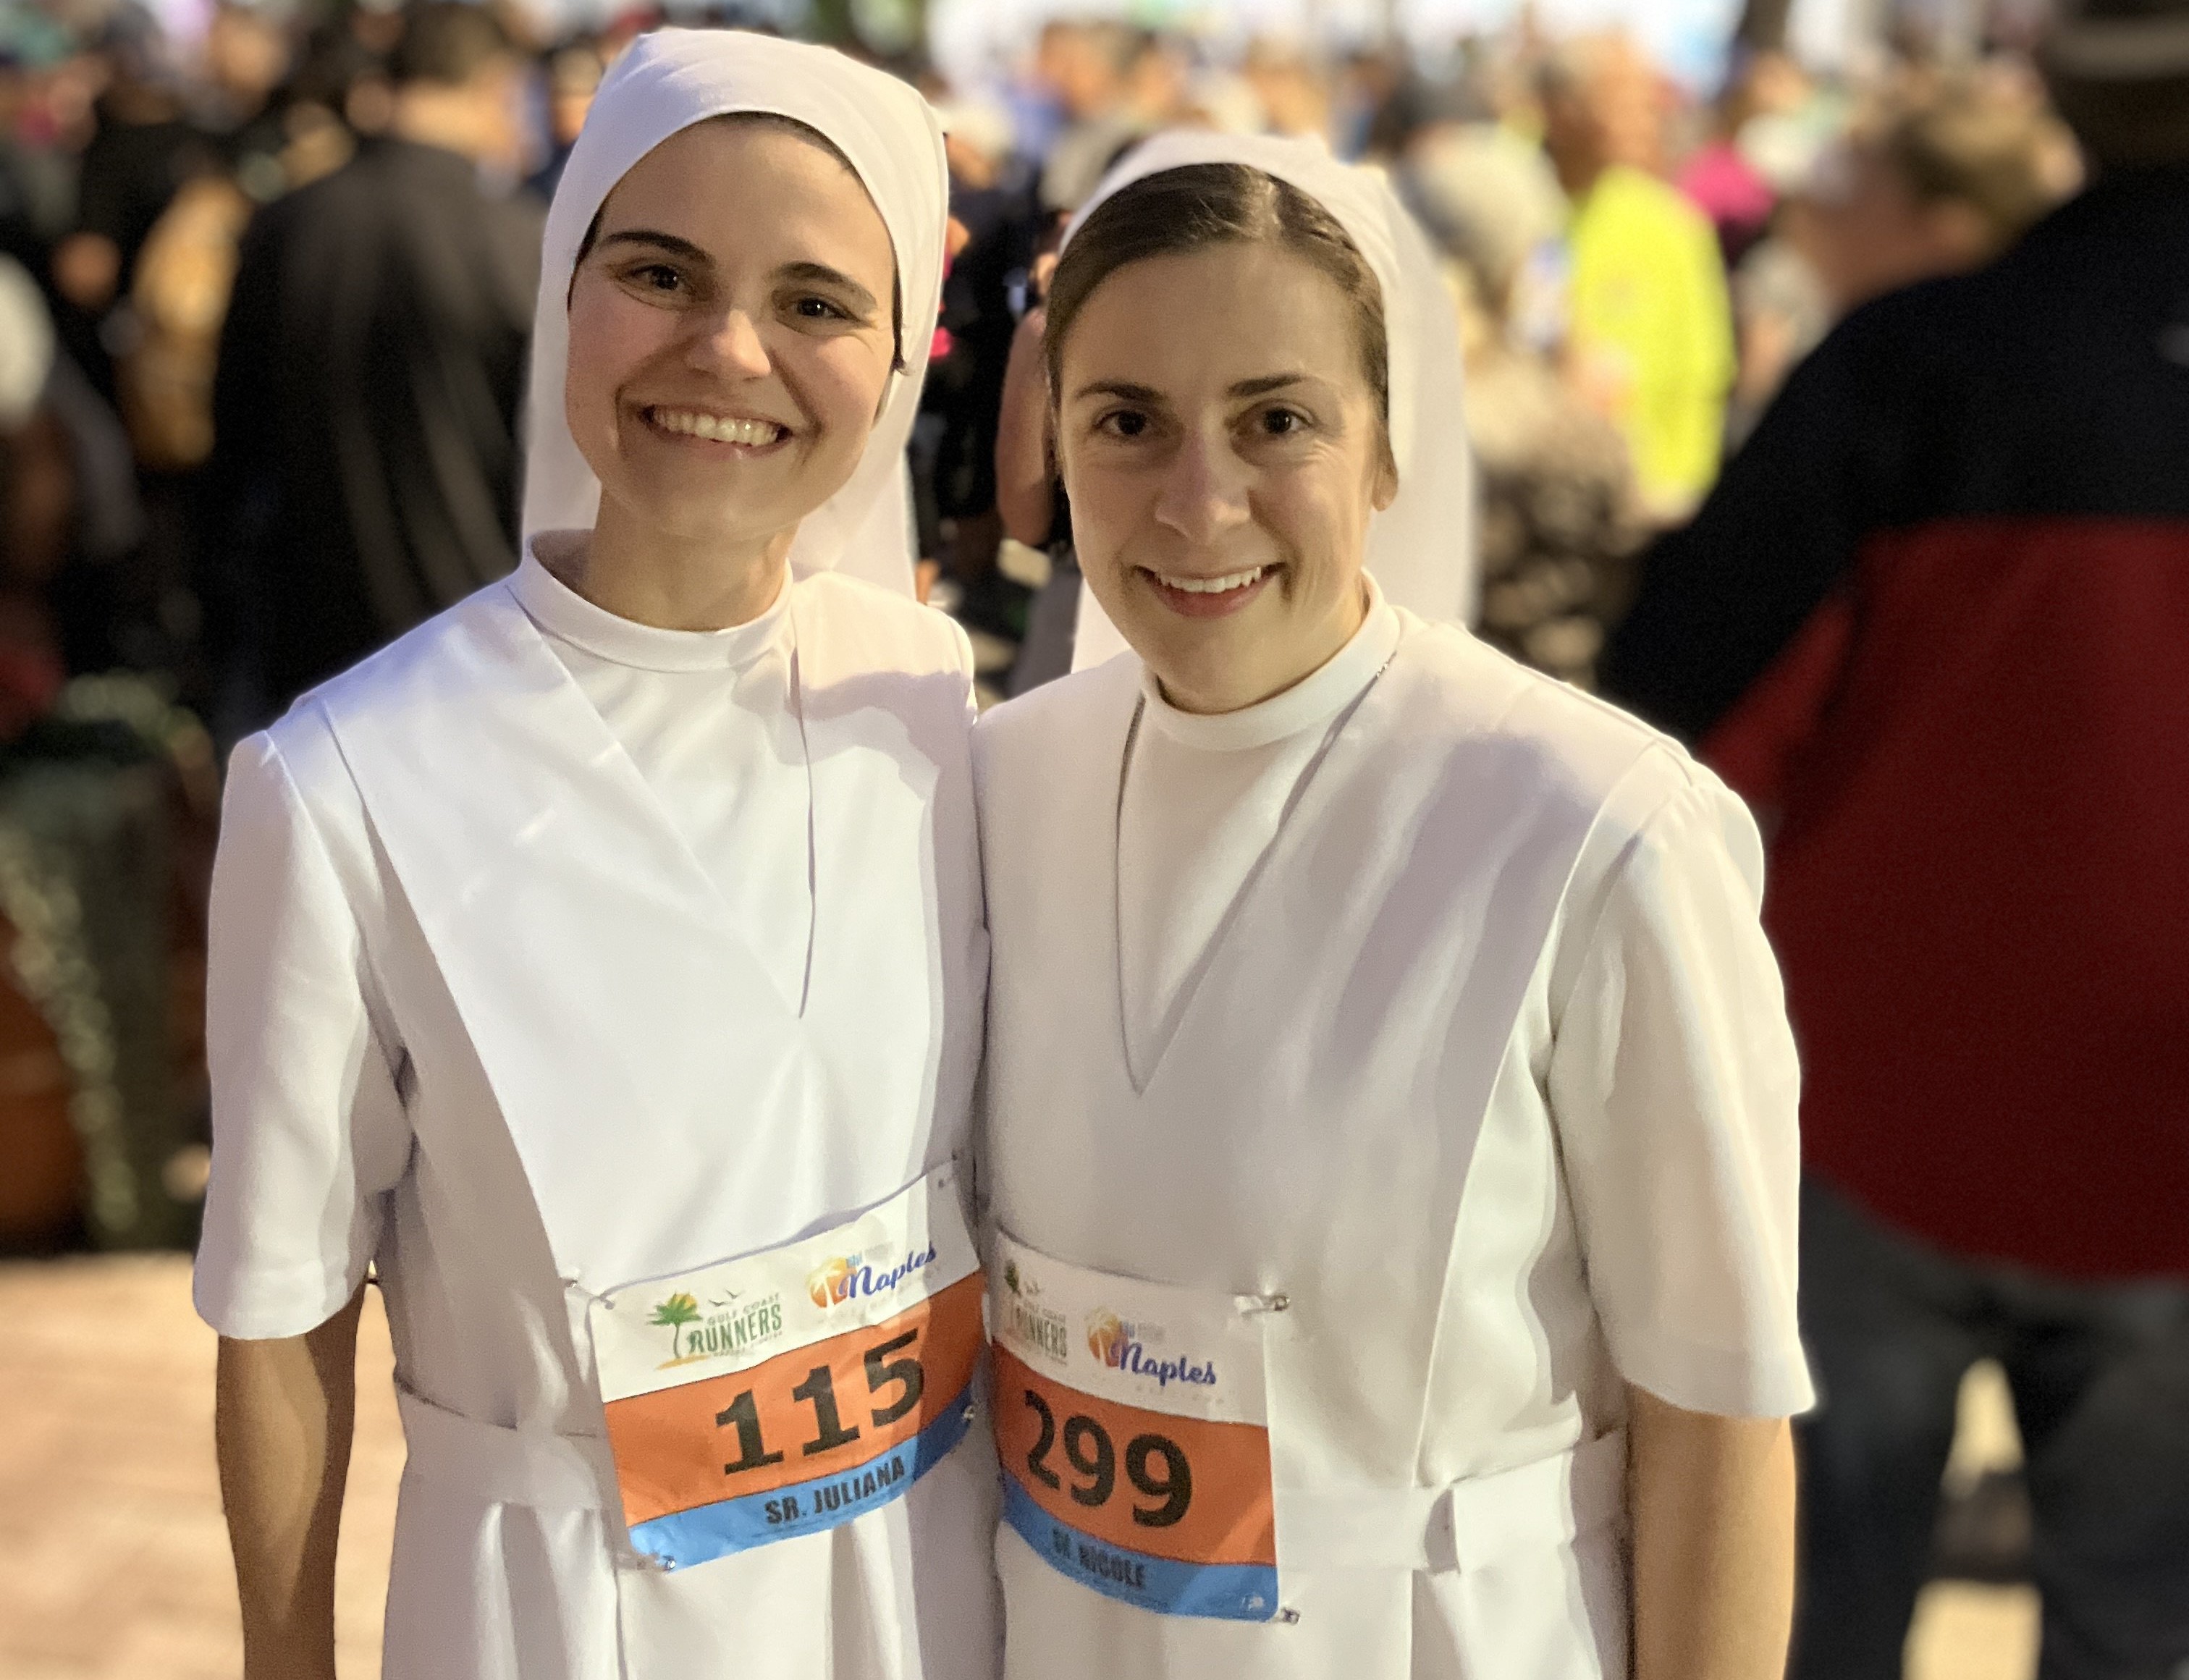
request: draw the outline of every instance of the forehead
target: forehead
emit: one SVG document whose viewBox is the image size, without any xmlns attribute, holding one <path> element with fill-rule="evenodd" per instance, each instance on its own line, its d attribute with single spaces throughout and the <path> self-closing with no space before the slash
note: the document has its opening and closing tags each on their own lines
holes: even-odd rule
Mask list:
<svg viewBox="0 0 2189 1680">
<path fill-rule="evenodd" d="M 1361 364 L 1359 310 L 1335 279 L 1300 256 L 1274 244 L 1236 242 L 1128 263 L 1103 280 L 1090 294 L 1070 327 L 1061 349 L 1062 394 L 1067 400 L 1085 381 L 1120 379 L 1171 392 L 1203 385 L 1225 386 L 1281 371 L 1304 373 L 1341 385 L 1366 387 Z"/>
<path fill-rule="evenodd" d="M 772 260 L 817 259 L 868 280 L 877 268 L 885 284 L 895 261 L 888 229 L 865 186 L 842 158 L 817 139 L 786 122 L 724 117 L 693 124 L 662 141 L 623 175 L 602 205 L 602 233 L 640 228 L 676 235 L 724 261 L 738 252 L 750 252 Z"/>
</svg>

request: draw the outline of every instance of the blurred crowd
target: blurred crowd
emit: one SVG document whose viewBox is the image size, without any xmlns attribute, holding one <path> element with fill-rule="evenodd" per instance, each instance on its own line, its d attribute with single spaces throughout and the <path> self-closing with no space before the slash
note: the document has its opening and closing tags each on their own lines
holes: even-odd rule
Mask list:
<svg viewBox="0 0 2189 1680">
<path fill-rule="evenodd" d="M 650 14 L 559 37 L 515 8 L 217 3 L 184 38 L 129 0 L 12 0 L 0 20 L 0 705 L 32 716 L 74 675 L 125 669 L 154 675 L 224 741 L 266 720 L 297 693 L 513 564 L 518 420 L 541 212 L 602 71 Z M 1333 51 L 1061 18 L 981 86 L 950 88 L 914 59 L 896 64 L 945 110 L 953 188 L 953 261 L 912 472 L 929 572 L 981 640 L 996 693 L 1053 674 L 1060 625 L 1071 575 L 1068 515 L 1047 481 L 1035 358 L 1023 341 L 1063 222 L 1136 137 L 1177 123 L 1311 135 L 1390 170 L 1445 254 L 1470 365 L 1467 418 L 1481 461 L 1482 628 L 1510 652 L 1587 683 L 1639 542 L 1691 512 L 1785 376 L 1839 315 L 1889 288 L 1983 263 L 2077 184 L 2078 159 L 2023 58 L 2002 52 L 1949 60 L 1914 37 L 1884 42 L 1859 76 L 1816 77 L 1772 46 L 1734 45 L 1722 87 L 1702 95 L 1678 85 L 1622 37 L 1551 39 L 1524 23 L 1428 59 L 1402 46 Z"/>
<path fill-rule="evenodd" d="M 1629 703 L 1694 742 L 1774 829 L 1769 919 L 1803 1037 L 1809 1168 L 1936 1247 L 1897 1249 L 1823 1187 L 1805 1213 L 1804 1290 L 1826 1406 L 1807 1439 L 1812 1590 L 1857 1609 L 1810 1626 L 1811 1672 L 1892 1673 L 1930 1545 L 1955 1386 L 1977 1356 L 2005 1360 L 2032 1441 L 2050 1674 L 2176 1672 L 2059 1657 L 2056 1605 L 2090 1604 L 2090 1636 L 2177 1649 L 2189 1502 L 2044 1468 L 2045 1431 L 2059 1423 L 2090 1463 L 2180 1462 L 2189 1409 L 2189 1292 L 2124 1295 L 2077 1280 L 2181 1274 L 2179 1112 L 2180 754 L 2180 547 L 2189 525 L 2186 308 L 2189 68 L 2149 77 L 2101 25 L 2072 74 L 2042 76 L 2009 6 L 1994 39 L 1932 40 L 1892 20 L 1829 73 L 1798 63 L 1749 8 L 1714 87 L 1683 86 L 1625 35 L 1553 36 L 1530 21 L 1443 45 L 1322 43 L 1061 16 L 964 86 L 851 28 L 864 8 L 816 3 L 803 25 L 918 82 L 945 116 L 952 255 L 909 467 L 925 591 L 971 631 L 987 700 L 1023 691 L 1067 668 L 1079 578 L 1044 428 L 1042 300 L 1063 229 L 1110 166 L 1146 133 L 1182 124 L 1313 137 L 1388 173 L 1445 259 L 1477 468 L 1480 634 L 1538 669 Z M 129 0 L 0 0 L 0 918 L 47 954 L 21 1021 L 0 1007 L 0 1072 L 19 1041 L 56 1044 L 42 1123 L 18 1072 L 0 1111 L 0 1241 L 78 1226 L 107 1242 L 177 1240 L 204 1174 L 197 954 L 217 753 L 322 680 L 515 565 L 526 365 L 546 205 L 605 70 L 657 13 L 565 33 L 500 0 L 220 0 L 150 14 Z M 1966 1543 L 2023 1567 L 2033 1521 L 2026 1501 Z M 2093 0 L 2175 42 L 2189 19 L 2171 0 Z M 2074 1575 L 2077 1522 L 2123 1559 Z M 783 7 L 676 20 L 784 27 Z M 2102 1608 L 2116 1587 L 2177 1621 Z M 2156 1539 L 2121 1538 L 2138 1496 Z"/>
</svg>

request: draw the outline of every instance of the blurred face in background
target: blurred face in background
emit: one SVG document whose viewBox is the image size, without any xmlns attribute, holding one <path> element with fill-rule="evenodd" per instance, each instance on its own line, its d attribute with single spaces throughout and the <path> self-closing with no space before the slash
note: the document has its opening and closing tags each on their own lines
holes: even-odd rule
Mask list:
<svg viewBox="0 0 2189 1680">
<path fill-rule="evenodd" d="M 559 148 L 574 144 L 586 117 L 602 74 L 600 59 L 591 47 L 573 47 L 557 54 L 549 66 L 548 113 L 551 140 Z"/>
<path fill-rule="evenodd" d="M 1303 258 L 1271 244 L 1230 243 L 1128 263 L 1100 282 L 1071 323 L 1060 353 L 1056 443 L 1081 565 L 1097 599 L 1180 709 L 1208 713 L 1236 710 L 1283 690 L 1314 671 L 1343 647 L 1366 614 L 1362 569 L 1370 519 L 1396 492 L 1381 415 L 1364 368 L 1358 311 L 1336 281 Z"/>
<path fill-rule="evenodd" d="M 1036 62 L 1036 76 L 1053 91 L 1068 117 L 1078 122 L 1104 115 L 1124 104 L 1128 93 L 1122 59 L 1122 26 L 1106 24 L 1061 21 L 1045 26 L 1041 37 Z"/>
<path fill-rule="evenodd" d="M 1839 314 L 1917 280 L 1970 269 L 1989 256 L 1994 236 L 1977 209 L 1957 198 L 1923 198 L 1881 148 L 1873 142 L 1855 141 L 1826 162 L 1796 220 L 1796 239 Z"/>
<path fill-rule="evenodd" d="M 893 246 L 880 216 L 857 177 L 826 147 L 778 124 L 718 119 L 687 127 L 659 145 L 623 177 L 603 204 L 592 246 L 579 264 L 570 291 L 566 413 L 574 439 L 602 484 L 603 515 L 672 541 L 757 551 L 788 543 L 798 523 L 847 482 L 863 453 L 896 362 Z"/>
<path fill-rule="evenodd" d="M 1575 42 L 1561 49 L 1544 79 L 1541 93 L 1545 149 L 1566 192 L 1578 197 L 1604 170 L 1616 164 L 1651 170 L 1660 161 L 1666 93 L 1660 77 L 1640 52 L 1621 37 L 1603 37 Z"/>
<path fill-rule="evenodd" d="M 213 83 L 240 105 L 254 108 L 262 104 L 286 75 L 291 59 L 290 42 L 282 30 L 265 15 L 242 7 L 223 6 L 215 11 L 207 29 L 203 48 L 206 71 Z"/>
</svg>

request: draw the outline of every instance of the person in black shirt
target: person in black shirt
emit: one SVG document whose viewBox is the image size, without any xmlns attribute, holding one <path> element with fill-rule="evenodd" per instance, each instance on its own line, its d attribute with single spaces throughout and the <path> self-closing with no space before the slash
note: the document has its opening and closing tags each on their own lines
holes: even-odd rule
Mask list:
<svg viewBox="0 0 2189 1680">
<path fill-rule="evenodd" d="M 2189 1674 L 2189 899 L 2181 864 L 2189 804 L 2189 0 L 2077 0 L 2061 8 L 2039 60 L 2093 168 L 2090 184 L 1988 267 L 1892 291 L 1851 314 L 1794 373 L 1691 525 L 1658 544 L 1603 669 L 1605 693 L 1690 741 L 1734 789 L 1773 817 L 1765 913 L 1802 1055 L 1802 1318 L 1823 1404 L 1802 1428 L 1803 1601 L 1795 1680 L 1893 1680 L 1927 1569 L 1962 1377 L 1985 1357 L 2004 1368 L 2023 1440 L 2031 1574 L 2043 1598 L 2042 1680 L 2130 1680 Z"/>
<path fill-rule="evenodd" d="M 231 676 L 225 728 L 247 725 L 514 566 L 520 453 L 515 432 L 537 280 L 542 210 L 529 195 L 496 196 L 482 185 L 483 166 L 517 176 L 519 62 L 487 8 L 434 3 L 413 14 L 391 65 L 396 91 L 392 124 L 337 173 L 267 206 L 246 233 L 222 345 L 215 399 L 215 504 L 223 510 L 245 648 L 239 676 Z"/>
</svg>

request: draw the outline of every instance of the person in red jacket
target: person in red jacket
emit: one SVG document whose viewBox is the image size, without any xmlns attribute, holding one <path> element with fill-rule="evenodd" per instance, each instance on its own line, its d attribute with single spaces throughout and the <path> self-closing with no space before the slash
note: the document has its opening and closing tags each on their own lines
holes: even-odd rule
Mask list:
<svg viewBox="0 0 2189 1680">
<path fill-rule="evenodd" d="M 2041 52 L 2048 82 L 2092 164 L 2092 184 L 1988 269 L 1894 291 L 1850 315 L 1794 376 L 1690 527 L 1660 542 L 1603 669 L 1606 691 L 1685 738 L 1775 823 L 1766 909 L 1804 1061 L 1803 1319 L 1824 1406 L 1804 1432 L 1806 1598 L 1797 1676 L 1893 1677 L 1926 1566 L 1961 1375 L 1987 1355 L 2005 1367 L 2028 1453 L 2045 1680 L 2189 1674 L 2189 0 L 2087 0 L 2064 7 Z"/>
</svg>

